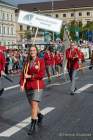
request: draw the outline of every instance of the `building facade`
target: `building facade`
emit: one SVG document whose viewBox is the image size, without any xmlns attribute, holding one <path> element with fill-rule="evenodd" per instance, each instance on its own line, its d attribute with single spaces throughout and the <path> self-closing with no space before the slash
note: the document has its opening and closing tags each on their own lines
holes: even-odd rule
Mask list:
<svg viewBox="0 0 93 140">
<path fill-rule="evenodd" d="M 88 22 L 93 21 L 93 0 L 69 0 L 59 1 L 55 1 L 51 0 L 50 2 L 37 3 L 25 4 L 21 4 L 17 7 L 20 9 L 27 11 L 40 11 L 38 12 L 46 14 L 52 16 L 53 16 L 57 18 L 61 19 L 66 22 L 68 23 L 72 21 L 72 20 L 81 21 L 83 25 L 87 23 Z"/>
<path fill-rule="evenodd" d="M 44 14 L 50 16 L 52 16 L 56 18 L 62 19 L 64 23 L 68 24 L 69 23 L 74 20 L 78 22 L 78 23 L 82 23 L 84 25 L 88 23 L 89 22 L 93 21 L 93 0 L 69 0 L 59 1 L 55 1 L 51 0 L 50 2 L 37 3 L 33 3 L 23 4 L 18 5 L 19 11 L 20 9 L 23 10 L 33 12 L 38 12 L 39 10 L 39 13 Z M 24 29 L 26 29 L 26 26 L 22 25 L 21 24 L 21 28 L 24 32 Z"/>
<path fill-rule="evenodd" d="M 2 1 L 0 1 L 0 45 L 4 45 L 8 47 L 9 48 L 11 48 L 16 42 L 16 24 L 15 13 L 16 7 L 15 7 L 12 5 Z"/>
</svg>

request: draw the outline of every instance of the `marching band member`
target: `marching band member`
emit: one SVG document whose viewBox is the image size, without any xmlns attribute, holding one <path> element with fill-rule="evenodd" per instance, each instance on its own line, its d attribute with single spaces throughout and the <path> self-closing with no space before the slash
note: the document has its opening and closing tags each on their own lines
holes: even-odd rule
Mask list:
<svg viewBox="0 0 93 140">
<path fill-rule="evenodd" d="M 66 50 L 67 66 L 67 67 L 70 79 L 72 84 L 71 89 L 71 95 L 74 95 L 76 88 L 75 78 L 77 73 L 77 71 L 79 68 L 79 53 L 78 48 L 76 48 L 75 44 L 73 42 L 69 45 L 71 46 Z"/>
<path fill-rule="evenodd" d="M 45 74 L 45 67 L 44 60 L 39 58 L 37 55 L 38 51 L 36 47 L 34 46 L 32 46 L 29 51 L 29 55 L 28 59 L 29 58 L 24 66 L 24 69 L 21 75 L 20 82 L 21 89 L 23 92 L 25 88 L 27 98 L 31 108 L 32 113 L 31 117 L 32 119 L 30 128 L 28 132 L 28 135 L 30 135 L 34 132 L 36 128 L 36 124 L 41 124 L 43 117 L 43 116 L 40 112 L 39 104 L 41 100 L 44 87 L 45 87 L 45 82 L 44 84 L 43 78 Z M 38 117 L 38 122 L 37 120 Z"/>
</svg>

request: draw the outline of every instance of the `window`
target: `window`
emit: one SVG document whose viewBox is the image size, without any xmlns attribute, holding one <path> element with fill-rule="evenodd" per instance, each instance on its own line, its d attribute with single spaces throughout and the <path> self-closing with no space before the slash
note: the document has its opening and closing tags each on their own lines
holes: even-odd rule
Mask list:
<svg viewBox="0 0 93 140">
<path fill-rule="evenodd" d="M 66 14 L 63 14 L 63 17 L 66 17 Z"/>
<path fill-rule="evenodd" d="M 74 13 L 71 13 L 71 17 L 74 17 Z"/>
<path fill-rule="evenodd" d="M 87 12 L 87 16 L 90 16 L 90 12 Z"/>
<path fill-rule="evenodd" d="M 30 30 L 30 26 L 27 26 L 27 30 Z"/>
<path fill-rule="evenodd" d="M 24 30 L 23 29 L 23 26 L 21 24 L 20 26 L 20 31 Z"/>
<path fill-rule="evenodd" d="M 9 36 L 9 27 L 7 27 L 7 33 Z"/>
<path fill-rule="evenodd" d="M 11 27 L 11 35 L 13 35 L 13 27 Z"/>
<path fill-rule="evenodd" d="M 82 16 L 82 14 L 83 13 L 79 12 L 79 16 Z"/>
<path fill-rule="evenodd" d="M 58 16 L 60 15 L 56 14 L 56 18 L 60 17 Z"/>
<path fill-rule="evenodd" d="M 11 14 L 11 22 L 13 20 L 13 16 Z"/>
<path fill-rule="evenodd" d="M 92 21 L 87 21 L 87 25 L 88 24 Z"/>
<path fill-rule="evenodd" d="M 34 6 L 33 11 L 37 11 L 39 10 L 35 7 Z"/>
<path fill-rule="evenodd" d="M 49 14 L 44 14 L 47 16 L 51 17 L 53 15 Z"/>
<path fill-rule="evenodd" d="M 5 20 L 5 13 L 3 13 L 3 17 L 2 15 L 3 20 Z"/>
<path fill-rule="evenodd" d="M 3 34 L 5 34 L 5 25 L 3 28 Z"/>
<path fill-rule="evenodd" d="M 9 20 L 9 14 L 7 14 L 7 20 Z"/>
<path fill-rule="evenodd" d="M 2 30 L 0 25 L 0 34 L 2 34 Z"/>
</svg>

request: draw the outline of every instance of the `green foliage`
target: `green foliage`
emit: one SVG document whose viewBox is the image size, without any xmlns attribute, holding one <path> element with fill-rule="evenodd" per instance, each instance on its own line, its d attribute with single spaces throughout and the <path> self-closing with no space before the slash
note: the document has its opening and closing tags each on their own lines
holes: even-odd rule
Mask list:
<svg viewBox="0 0 93 140">
<path fill-rule="evenodd" d="M 91 31 L 93 31 L 93 22 L 89 22 L 84 26 L 83 26 L 81 31 L 82 33 L 82 39 L 87 40 L 86 32 Z"/>
<path fill-rule="evenodd" d="M 79 39 L 79 34 L 78 35 L 75 33 L 79 33 L 79 29 L 78 23 L 74 20 L 69 24 L 70 37 L 71 35 L 72 40 L 78 41 Z"/>
<path fill-rule="evenodd" d="M 93 20 L 92 22 L 88 22 L 83 28 L 83 31 L 93 31 Z"/>
<path fill-rule="evenodd" d="M 89 31 L 93 31 L 93 20 L 92 22 L 88 22 L 84 27 L 82 24 L 82 22 L 76 22 L 74 19 L 72 22 L 68 24 L 68 29 L 70 33 L 71 39 L 75 41 L 78 41 L 79 39 L 80 38 L 84 40 L 87 40 L 86 32 Z M 63 39 L 64 29 L 63 27 L 60 34 L 61 35 L 61 39 L 62 37 Z M 79 32 L 79 36 L 76 36 L 76 32 Z"/>
</svg>

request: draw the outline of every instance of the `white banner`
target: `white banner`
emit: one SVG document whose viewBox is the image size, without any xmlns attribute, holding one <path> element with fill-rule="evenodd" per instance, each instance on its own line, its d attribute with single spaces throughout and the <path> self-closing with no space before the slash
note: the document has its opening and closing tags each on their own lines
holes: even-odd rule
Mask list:
<svg viewBox="0 0 93 140">
<path fill-rule="evenodd" d="M 89 59 L 89 48 L 81 48 L 81 50 L 84 54 L 84 58 L 87 59 Z"/>
<path fill-rule="evenodd" d="M 60 32 L 62 25 L 62 20 L 57 19 L 52 17 L 50 17 L 43 15 L 30 12 L 22 11 L 19 12 L 18 23 L 19 23 L 31 26 L 36 27 L 47 30 L 55 32 Z"/>
</svg>

